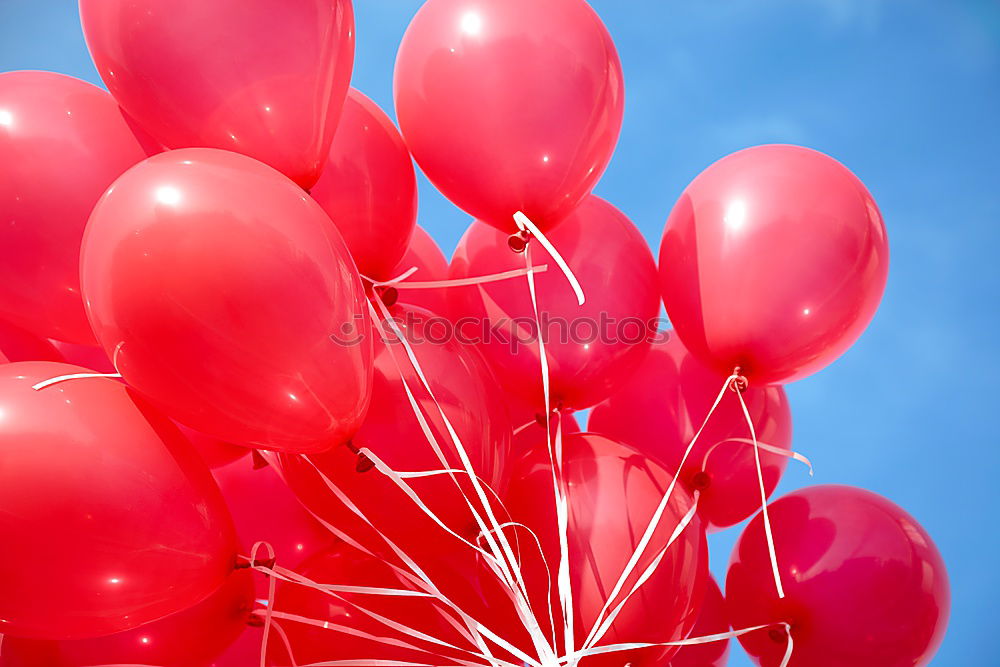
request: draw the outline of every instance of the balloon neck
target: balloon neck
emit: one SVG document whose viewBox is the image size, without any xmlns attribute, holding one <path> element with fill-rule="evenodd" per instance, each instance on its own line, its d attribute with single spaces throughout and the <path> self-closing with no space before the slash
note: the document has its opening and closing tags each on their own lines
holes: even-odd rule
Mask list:
<svg viewBox="0 0 1000 667">
<path fill-rule="evenodd" d="M 261 568 L 273 569 L 275 565 L 276 561 L 275 557 L 263 558 L 257 558 L 253 559 L 243 556 L 238 556 L 234 568 L 238 570 L 240 569 Z"/>
<path fill-rule="evenodd" d="M 561 412 L 564 410 L 563 403 L 559 401 L 551 408 L 550 415 L 550 420 L 559 417 Z M 544 412 L 537 412 L 535 415 L 535 421 L 540 427 L 545 428 L 546 424 L 546 416 Z"/>
<path fill-rule="evenodd" d="M 734 369 L 732 373 L 733 378 L 728 387 L 733 391 L 739 393 L 743 393 L 749 388 L 749 381 L 747 377 L 741 374 L 741 367 L 737 366 Z"/>
<path fill-rule="evenodd" d="M 699 471 L 692 476 L 692 486 L 699 491 L 706 491 L 711 485 L 711 478 L 705 471 Z"/>
<path fill-rule="evenodd" d="M 264 457 L 258 450 L 254 449 L 251 453 L 252 466 L 254 470 L 258 470 L 265 467 L 269 466 L 268 461 Z"/>
<path fill-rule="evenodd" d="M 773 642 L 783 644 L 787 643 L 788 637 L 788 633 L 781 629 L 773 628 L 768 631 L 768 636 Z"/>
<path fill-rule="evenodd" d="M 399 294 L 397 288 L 390 286 L 384 286 L 380 287 L 376 287 L 375 290 L 376 296 L 381 299 L 383 303 L 387 308 L 391 307 L 397 303 Z"/>
<path fill-rule="evenodd" d="M 531 237 L 530 231 L 525 230 L 520 230 L 508 237 L 508 245 L 512 252 L 519 254 L 524 252 Z"/>
<path fill-rule="evenodd" d="M 247 626 L 255 628 L 263 627 L 265 622 L 263 618 L 259 614 L 251 613 L 247 621 Z"/>
<path fill-rule="evenodd" d="M 357 448 L 351 441 L 347 441 L 346 446 L 352 453 L 356 454 L 357 458 L 355 464 L 355 471 L 359 473 L 366 473 L 373 469 L 375 466 L 374 462 Z"/>
</svg>

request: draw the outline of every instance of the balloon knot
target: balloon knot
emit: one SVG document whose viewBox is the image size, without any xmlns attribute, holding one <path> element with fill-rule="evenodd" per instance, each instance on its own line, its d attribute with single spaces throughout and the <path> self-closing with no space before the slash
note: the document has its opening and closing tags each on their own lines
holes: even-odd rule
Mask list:
<svg viewBox="0 0 1000 667">
<path fill-rule="evenodd" d="M 696 490 L 703 491 L 707 489 L 711 484 L 711 478 L 705 471 L 699 471 L 692 476 L 692 485 Z"/>
<path fill-rule="evenodd" d="M 258 450 L 254 449 L 251 453 L 252 465 L 253 469 L 256 470 L 269 466 L 268 462 Z"/>
<path fill-rule="evenodd" d="M 526 230 L 521 230 L 508 236 L 508 247 L 514 252 L 519 254 L 524 252 L 530 238 L 530 232 Z"/>
<path fill-rule="evenodd" d="M 768 631 L 768 636 L 773 642 L 782 644 L 786 643 L 788 635 L 787 635 L 786 631 L 773 628 Z"/>
<path fill-rule="evenodd" d="M 351 441 L 346 443 L 346 447 L 353 453 L 357 455 L 355 467 L 356 472 L 363 473 L 370 471 L 375 467 L 375 463 L 367 456 L 358 449 Z"/>
<path fill-rule="evenodd" d="M 258 628 L 259 627 L 263 627 L 265 623 L 264 619 L 260 616 L 256 614 L 251 614 L 248 619 L 247 624 L 250 627 Z"/>
<path fill-rule="evenodd" d="M 749 383 L 748 379 L 740 373 L 741 368 L 737 366 L 734 370 L 732 374 L 734 377 L 730 383 L 729 388 L 733 391 L 739 393 L 743 393 L 748 389 Z"/>
<path fill-rule="evenodd" d="M 385 286 L 376 288 L 379 297 L 387 308 L 392 306 L 397 303 L 399 294 L 397 288 L 390 286 Z"/>
<path fill-rule="evenodd" d="M 272 570 L 276 563 L 276 557 L 251 559 L 244 556 L 240 556 L 235 566 L 235 569 L 264 568 Z"/>
</svg>

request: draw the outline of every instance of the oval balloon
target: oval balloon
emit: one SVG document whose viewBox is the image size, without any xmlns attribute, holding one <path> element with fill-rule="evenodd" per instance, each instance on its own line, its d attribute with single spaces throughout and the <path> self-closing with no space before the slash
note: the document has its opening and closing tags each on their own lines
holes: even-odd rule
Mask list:
<svg viewBox="0 0 1000 667">
<path fill-rule="evenodd" d="M 624 110 L 624 88 L 620 62 L 614 44 L 599 17 L 584 0 L 504 0 L 431 0 L 423 5 L 406 30 L 397 57 L 394 76 L 395 107 L 403 135 L 420 168 L 446 197 L 473 216 L 508 232 L 516 231 L 512 215 L 521 210 L 543 230 L 556 225 L 586 197 L 606 168 L 618 139 Z"/>
<path fill-rule="evenodd" d="M 704 601 L 700 613 L 689 638 L 699 638 L 729 632 L 730 626 L 723 596 L 713 577 L 709 576 Z M 669 667 L 723 667 L 727 664 L 730 646 L 730 639 L 681 647 L 675 655 L 665 664 Z"/>
<path fill-rule="evenodd" d="M 0 74 L 0 208 L 4 213 L 4 224 L 0 226 L 0 318 L 41 337 L 93 344 L 95 340 L 85 313 L 80 293 L 79 258 L 81 240 L 90 211 L 110 184 L 129 168 L 157 150 L 150 143 L 144 145 L 110 94 L 84 81 L 52 72 L 20 71 Z"/>
<path fill-rule="evenodd" d="M 678 335 L 693 355 L 726 377 L 736 368 L 754 384 L 787 383 L 809 375 L 832 363 L 861 335 L 876 311 L 886 283 L 888 267 L 888 241 L 880 211 L 863 183 L 841 163 L 819 152 L 797 146 L 765 145 L 738 151 L 709 166 L 684 191 L 668 218 L 659 251 L 660 276 L 664 305 Z"/>
<path fill-rule="evenodd" d="M 655 262 L 641 233 L 621 212 L 605 201 L 591 195 L 567 220 L 547 235 L 578 278 L 586 295 L 586 303 L 580 307 L 568 282 L 544 248 L 534 242 L 529 249 L 533 266 L 547 265 L 547 271 L 535 276 L 538 306 L 549 366 L 552 406 L 584 409 L 608 397 L 638 366 L 648 352 L 658 310 Z M 545 410 L 534 312 L 526 277 L 450 289 L 448 293 L 457 332 L 476 341 L 505 390 L 521 395 L 541 412 Z M 511 251 L 506 234 L 479 222 L 472 225 L 459 243 L 450 267 L 450 278 L 457 279 L 525 268 L 525 257 Z"/>
<path fill-rule="evenodd" d="M 582 433 L 569 435 L 564 439 L 563 472 L 567 492 L 569 573 L 574 609 L 575 647 L 583 646 L 609 595 L 624 570 L 666 492 L 672 476 L 659 465 L 626 446 L 599 435 Z M 705 535 L 697 515 L 668 548 L 668 540 L 693 503 L 691 496 L 677 485 L 647 548 L 611 608 L 619 603 L 665 546 L 664 557 L 647 581 L 625 605 L 598 645 L 637 642 L 671 642 L 688 636 L 700 611 L 707 575 L 708 556 Z M 552 468 L 548 452 L 536 451 L 523 458 L 515 467 L 505 503 L 513 521 L 524 523 L 540 539 L 545 561 L 523 546 L 522 567 L 537 620 L 550 633 L 548 603 L 554 618 L 561 618 L 556 573 L 560 559 L 560 542 L 553 493 Z M 582 659 L 581 667 L 643 666 L 659 664 L 676 649 L 656 648 L 607 653 Z M 551 573 L 551 599 L 546 597 L 546 562 Z M 557 638 L 563 632 L 561 623 L 557 621 Z"/>
<path fill-rule="evenodd" d="M 629 444 L 669 468 L 675 470 L 727 379 L 704 366 L 685 349 L 679 339 L 670 332 L 661 332 L 665 342 L 656 342 L 643 364 L 619 391 L 591 411 L 587 429 Z M 700 490 L 698 510 L 707 529 L 718 530 L 739 523 L 760 510 L 761 499 L 751 435 L 737 397 L 728 390 L 681 468 L 681 480 L 688 488 Z M 786 450 L 790 448 L 792 436 L 792 419 L 787 397 L 782 387 L 750 385 L 743 394 L 759 441 Z M 787 462 L 787 457 L 760 451 L 760 461 L 766 493 L 770 495 L 778 484 Z"/>
<path fill-rule="evenodd" d="M 80 0 L 81 19 L 88 48 L 104 83 L 125 110 L 154 137 L 169 148 L 202 147 L 226 149 L 254 157 L 274 167 L 306 189 L 317 181 L 335 132 L 351 76 L 354 54 L 354 18 L 351 0 L 304 0 L 290 3 L 284 0 L 212 0 Z"/>
<path fill-rule="evenodd" d="M 310 194 L 323 208 L 337 226 L 362 274 L 378 280 L 393 278 L 391 270 L 405 253 L 415 224 L 417 209 L 417 190 L 415 173 L 410 155 L 394 124 L 376 104 L 362 93 L 352 88 L 348 93 L 343 113 L 320 179 L 310 190 Z"/>
<path fill-rule="evenodd" d="M 7 667 L 86 667 L 111 664 L 134 665 L 155 665 L 159 667 L 206 667 L 242 634 L 250 618 L 253 602 L 252 571 L 246 569 L 232 571 L 220 588 L 203 601 L 190 608 L 125 632 L 91 639 L 60 641 L 35 640 L 6 637 L 0 648 L 0 665 Z"/>
<path fill-rule="evenodd" d="M 421 226 L 416 225 L 406 253 L 389 273 L 389 277 L 396 277 L 413 268 L 418 269 L 409 280 L 422 282 L 443 281 L 448 279 L 449 262 L 433 238 Z M 418 289 L 398 289 L 398 297 L 401 302 L 424 308 L 436 314 L 444 316 L 449 315 L 445 288 L 422 288 Z"/>
<path fill-rule="evenodd" d="M 119 179 L 94 209 L 84 241 L 81 272 L 90 318 L 103 346 L 129 385 L 154 400 L 168 415 L 196 430 L 228 442 L 272 449 L 318 452 L 348 440 L 359 426 L 367 406 L 371 383 L 371 346 L 368 337 L 347 345 L 333 339 L 346 328 L 364 334 L 369 328 L 361 283 L 343 240 L 321 208 L 288 179 L 258 161 L 233 153 L 211 149 L 187 149 L 168 152 L 139 164 Z"/>
<path fill-rule="evenodd" d="M 409 553 L 438 552 L 461 548 L 460 543 L 425 514 L 390 478 L 372 466 L 372 461 L 357 453 L 360 448 L 367 448 L 393 470 L 403 473 L 466 469 L 435 402 L 435 398 L 458 436 L 471 465 L 489 498 L 503 493 L 511 433 L 509 417 L 494 379 L 474 348 L 462 345 L 453 338 L 437 338 L 440 319 L 427 311 L 398 304 L 389 311 L 403 330 L 434 395 L 426 391 L 400 342 L 386 325 L 387 340 L 376 340 L 375 378 L 372 402 L 364 423 L 351 442 L 310 458 L 284 453 L 277 458 L 284 478 L 302 502 L 315 513 L 373 551 L 386 554 L 385 542 L 336 497 L 316 471 L 321 472 L 364 514 L 374 527 Z M 404 480 L 442 523 L 469 541 L 475 540 L 479 530 L 463 496 L 472 499 L 481 515 L 484 511 L 467 472 L 410 478 Z M 436 454 L 414 412 L 405 387 L 409 388 L 444 458 L 444 463 Z"/>
<path fill-rule="evenodd" d="M 204 463 L 168 420 L 133 395 L 122 383 L 104 378 L 68 380 L 37 390 L 32 387 L 43 380 L 86 371 L 79 367 L 49 362 L 17 362 L 0 367 L 0 516 L 0 532 L 6 537 L 0 555 L 0 626 L 6 636 L 42 639 L 79 639 L 123 631 L 193 606 L 215 591 L 234 569 L 238 547 L 232 520 L 217 487 Z"/>
<path fill-rule="evenodd" d="M 944 636 L 951 601 L 945 564 L 929 535 L 911 516 L 890 501 L 872 492 L 847 486 L 826 485 L 804 488 L 781 497 L 769 506 L 775 548 L 786 598 L 777 598 L 760 514 L 752 520 L 734 546 L 726 582 L 726 597 L 731 622 L 735 628 L 781 622 L 789 623 L 794 644 L 790 667 L 830 667 L 849 664 L 861 667 L 908 667 L 928 664 Z M 739 637 L 744 648 L 763 667 L 778 666 L 786 652 L 786 631 L 778 626 Z"/>
</svg>

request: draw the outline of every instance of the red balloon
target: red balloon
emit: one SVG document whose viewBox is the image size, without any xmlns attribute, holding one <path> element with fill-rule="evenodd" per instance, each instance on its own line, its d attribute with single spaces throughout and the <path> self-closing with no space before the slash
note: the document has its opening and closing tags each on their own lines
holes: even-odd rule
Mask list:
<svg viewBox="0 0 1000 667">
<path fill-rule="evenodd" d="M 301 505 L 273 468 L 244 458 L 214 469 L 213 474 L 231 511 L 240 541 L 248 546 L 260 541 L 267 541 L 274 550 L 277 563 L 286 567 L 296 564 L 304 558 L 332 546 L 336 541 L 330 531 L 314 519 Z M 266 595 L 266 578 L 260 576 L 259 580 Z"/>
<path fill-rule="evenodd" d="M 94 339 L 80 296 L 79 258 L 81 238 L 91 209 L 108 186 L 127 169 L 156 150 L 141 144 L 118 105 L 108 93 L 84 81 L 51 72 L 23 71 L 0 74 L 0 208 L 4 216 L 0 231 L 0 317 L 41 337 L 93 344 Z"/>
<path fill-rule="evenodd" d="M 886 283 L 888 267 L 888 242 L 881 214 L 863 183 L 842 164 L 819 152 L 797 146 L 765 145 L 738 151 L 711 165 L 685 189 L 666 223 L 659 256 L 663 300 L 673 326 L 689 351 L 724 376 L 737 368 L 756 384 L 786 383 L 805 377 L 834 362 L 862 333 L 875 313 Z"/>
<path fill-rule="evenodd" d="M 564 477 L 568 487 L 569 565 L 575 614 L 576 646 L 579 650 L 665 494 L 672 475 L 631 448 L 601 436 L 583 433 L 570 435 L 564 439 Z M 705 534 L 696 515 L 676 540 L 646 584 L 626 604 L 598 646 L 624 642 L 662 642 L 688 637 L 701 607 L 707 575 L 708 558 Z M 505 504 L 513 520 L 526 524 L 539 538 L 553 577 L 552 614 L 558 620 L 561 615 L 555 580 L 560 554 L 549 453 L 535 451 L 521 460 L 515 469 Z M 623 590 L 628 592 L 666 542 L 691 505 L 692 497 L 678 484 L 645 553 Z M 657 648 L 610 653 L 582 659 L 581 667 L 618 667 L 627 663 L 635 667 L 658 664 L 677 649 Z M 537 619 L 548 632 L 548 611 L 545 607 L 547 578 L 541 558 L 522 555 L 522 566 Z M 531 553 L 522 545 L 522 554 Z"/>
<path fill-rule="evenodd" d="M 84 238 L 81 273 L 90 318 L 107 354 L 115 358 L 125 380 L 186 426 L 228 442 L 272 449 L 318 452 L 349 439 L 361 423 L 370 394 L 371 348 L 368 337 L 348 346 L 332 339 L 346 330 L 369 331 L 362 285 L 342 239 L 321 208 L 291 182 L 267 166 L 238 154 L 211 149 L 188 149 L 167 152 L 141 163 L 120 178 L 96 206 Z"/>
<path fill-rule="evenodd" d="M 51 341 L 36 336 L 16 326 L 0 320 L 0 352 L 8 361 L 64 361 L 63 356 Z"/>
<path fill-rule="evenodd" d="M 409 280 L 424 282 L 448 280 L 449 263 L 447 258 L 433 239 L 422 227 L 416 225 L 406 253 L 389 273 L 390 277 L 396 277 L 414 267 L 418 269 Z M 400 301 L 426 309 L 436 314 L 447 316 L 449 312 L 445 288 L 423 288 L 419 289 L 398 289 Z"/>
<path fill-rule="evenodd" d="M 520 209 L 542 229 L 554 227 L 584 199 L 602 175 L 612 155 L 621 128 L 624 106 L 624 86 L 620 62 L 612 39 L 598 16 L 584 0 L 431 0 L 421 7 L 405 33 L 397 57 L 394 76 L 395 105 L 402 133 L 418 164 L 435 186 L 460 208 L 502 230 L 516 231 L 512 216 Z"/>
<path fill-rule="evenodd" d="M 222 148 L 255 157 L 280 171 L 306 189 L 317 181 L 333 138 L 349 84 L 354 58 L 354 16 L 350 0 L 305 0 L 292 3 L 281 0 L 80 0 L 80 13 L 88 48 L 102 79 L 121 106 L 161 143 L 171 148 L 198 147 Z"/>
<path fill-rule="evenodd" d="M 443 604 L 425 597 L 404 597 L 343 593 L 340 599 L 300 585 L 284 583 L 279 588 L 275 603 L 275 610 L 350 628 L 348 632 L 295 622 L 282 622 L 297 663 L 301 665 L 336 660 L 369 660 L 374 664 L 383 660 L 396 660 L 422 664 L 455 664 L 456 652 L 410 637 L 359 611 L 355 604 L 410 628 L 464 648 L 473 649 L 473 645 L 461 636 L 448 621 L 449 614 Z M 397 575 L 390 566 L 345 545 L 314 555 L 295 568 L 296 572 L 320 584 L 357 586 L 412 590 L 420 590 Z M 292 664 L 283 643 L 271 637 L 268 653 L 269 664 L 285 667 Z M 376 637 L 403 642 L 426 649 L 430 654 L 360 636 L 363 632 Z"/>
<path fill-rule="evenodd" d="M 86 370 L 74 366 L 49 362 L 18 362 L 0 367 L 0 533 L 6 536 L 0 554 L 0 627 L 5 635 L 41 639 L 78 639 L 120 632 L 193 606 L 219 587 L 235 566 L 237 547 L 234 526 L 222 498 L 204 463 L 168 420 L 137 399 L 122 383 L 102 378 L 66 381 L 36 391 L 31 387 L 40 381 Z"/>
<path fill-rule="evenodd" d="M 352 88 L 348 93 L 343 112 L 321 177 L 309 193 L 323 208 L 337 226 L 349 248 L 360 272 L 369 277 L 380 280 L 391 278 L 392 268 L 405 253 L 415 224 L 417 209 L 417 193 L 415 173 L 410 155 L 394 124 L 376 104 L 362 93 Z"/>
<path fill-rule="evenodd" d="M 665 342 L 656 343 L 641 367 L 621 390 L 591 411 L 587 429 L 629 444 L 673 471 L 677 469 L 686 450 L 722 388 L 726 377 L 707 368 L 686 351 L 677 337 L 664 331 Z M 737 397 L 728 391 L 696 443 L 681 471 L 681 481 L 690 489 L 699 489 L 699 513 L 708 531 L 717 530 L 739 523 L 759 510 L 761 502 L 754 452 L 750 443 L 750 432 Z M 780 386 L 752 386 L 743 393 L 759 441 L 787 450 L 791 446 L 792 422 L 787 396 Z M 786 466 L 787 458 L 761 451 L 760 457 L 765 488 L 768 496 L 774 491 Z"/>
<path fill-rule="evenodd" d="M 517 396 L 508 394 L 506 398 L 508 410 L 511 416 L 511 422 L 514 430 L 512 440 L 510 461 L 517 461 L 529 452 L 539 449 L 543 452 L 548 452 L 548 441 L 545 434 L 545 412 L 535 411 L 534 407 Z M 578 433 L 582 430 L 576 418 L 571 412 L 564 410 L 560 411 L 562 434 Z M 550 432 L 553 444 L 555 440 L 557 424 L 557 415 L 554 410 L 549 421 Z"/>
<path fill-rule="evenodd" d="M 248 448 L 226 442 L 194 430 L 178 422 L 174 422 L 180 431 L 192 444 L 201 457 L 210 468 L 214 469 L 228 464 L 244 457 L 251 452 Z"/>
<path fill-rule="evenodd" d="M 728 632 L 730 628 L 724 598 L 715 579 L 709 575 L 704 601 L 698 618 L 689 636 L 694 637 L 701 637 Z M 723 667 L 727 664 L 730 646 L 729 639 L 703 644 L 682 647 L 666 664 L 670 667 Z"/>
<path fill-rule="evenodd" d="M 465 469 L 433 400 L 420 381 L 400 342 L 390 337 L 388 344 L 377 339 L 372 403 L 363 424 L 353 441 L 309 458 L 381 532 L 410 553 L 435 553 L 463 547 L 414 504 L 387 476 L 372 468 L 371 461 L 358 455 L 357 448 L 367 448 L 395 471 L 406 472 Z M 474 348 L 461 344 L 453 338 L 439 339 L 434 317 L 428 311 L 398 304 L 390 310 L 402 328 L 437 399 L 458 436 L 481 483 L 502 495 L 512 429 L 502 396 L 491 374 Z M 283 454 L 278 458 L 283 477 L 302 502 L 311 510 L 373 551 L 386 554 L 385 543 L 333 494 L 309 463 L 299 455 Z M 480 532 L 459 490 L 472 499 L 479 513 L 483 512 L 467 473 L 451 476 L 439 475 L 406 480 L 415 492 L 444 524 L 470 541 Z M 413 412 L 402 381 L 400 369 L 448 463 L 447 467 L 437 458 Z"/>
<path fill-rule="evenodd" d="M 101 347 L 93 345 L 81 345 L 61 342 L 53 340 L 52 344 L 62 357 L 61 361 L 86 368 L 98 373 L 112 374 L 117 372 L 112 363 Z"/>
<path fill-rule="evenodd" d="M 949 583 L 943 559 L 926 531 L 900 507 L 873 492 L 846 486 L 827 485 L 804 488 L 786 495 L 768 506 L 785 599 L 777 598 L 760 514 L 752 520 L 734 547 L 726 582 L 726 597 L 731 623 L 736 628 L 779 622 L 789 622 L 795 646 L 789 667 L 830 667 L 850 664 L 860 667 L 908 667 L 928 664 L 944 636 L 950 605 Z M 760 666 L 779 665 L 786 649 L 786 632 L 779 626 L 769 631 L 750 633 L 739 638 L 744 647 Z"/>
<path fill-rule="evenodd" d="M 535 275 L 538 303 L 550 373 L 552 406 L 586 408 L 606 398 L 634 372 L 647 353 L 659 310 L 655 262 L 641 233 L 621 212 L 600 198 L 590 196 L 566 221 L 547 235 L 581 282 L 587 302 L 580 307 L 568 282 L 546 251 L 535 242 L 530 249 L 532 265 L 547 265 L 547 272 Z M 485 343 L 480 347 L 504 388 L 510 393 L 522 395 L 544 413 L 544 406 L 534 314 L 526 278 L 516 278 L 481 285 L 449 288 L 448 293 L 458 332 L 466 337 L 475 336 Z M 496 273 L 525 267 L 524 257 L 509 250 L 507 235 L 479 222 L 473 224 L 462 238 L 451 263 L 450 276 L 455 279 Z"/>
<path fill-rule="evenodd" d="M 203 601 L 190 608 L 122 633 L 89 639 L 57 641 L 5 638 L 0 649 L 0 664 L 4 667 L 85 667 L 110 664 L 153 665 L 160 667 L 205 667 L 239 637 L 249 622 L 253 603 L 253 584 L 250 570 L 235 570 L 226 579 L 222 586 Z"/>
</svg>

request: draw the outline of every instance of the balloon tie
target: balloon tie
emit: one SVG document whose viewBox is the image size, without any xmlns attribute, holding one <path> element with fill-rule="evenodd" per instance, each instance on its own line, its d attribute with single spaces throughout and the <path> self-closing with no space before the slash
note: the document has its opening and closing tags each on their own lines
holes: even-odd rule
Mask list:
<svg viewBox="0 0 1000 667">
<path fill-rule="evenodd" d="M 582 306 L 585 302 L 585 296 L 582 288 L 576 276 L 562 256 L 541 230 L 521 211 L 517 211 L 512 217 L 520 231 L 538 240 L 549 254 L 563 273 L 577 297 L 578 305 Z M 525 249 L 529 246 L 526 240 Z"/>
<path fill-rule="evenodd" d="M 253 569 L 264 572 L 268 577 L 268 593 L 266 610 L 264 616 L 260 661 L 260 667 L 266 667 L 268 642 L 272 624 L 272 619 L 275 595 L 276 579 L 268 573 L 275 567 L 275 552 L 273 548 L 268 542 L 259 541 L 254 544 L 248 560 Z M 267 559 L 261 560 L 256 555 L 261 548 L 266 549 L 268 555 Z"/>
</svg>

